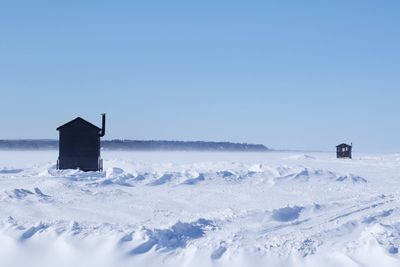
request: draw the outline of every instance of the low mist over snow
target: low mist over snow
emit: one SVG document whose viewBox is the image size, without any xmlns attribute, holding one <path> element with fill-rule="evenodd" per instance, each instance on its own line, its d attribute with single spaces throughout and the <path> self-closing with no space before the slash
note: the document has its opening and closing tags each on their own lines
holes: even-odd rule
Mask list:
<svg viewBox="0 0 400 267">
<path fill-rule="evenodd" d="M 105 171 L 96 173 L 73 170 L 57 171 L 55 167 L 57 151 L 28 152 L 2 151 L 0 155 L 0 266 L 98 266 L 102 267 L 123 266 L 351 266 L 399 266 L 400 229 L 399 188 L 400 154 L 358 155 L 352 160 L 338 160 L 333 153 L 282 153 L 276 152 L 258 153 L 162 152 L 103 152 Z"/>
<path fill-rule="evenodd" d="M 134 140 L 117 139 L 113 140 L 101 140 L 101 148 L 105 150 L 134 151 L 241 151 L 260 152 L 269 150 L 267 147 L 261 144 L 236 143 L 228 142 L 217 142 L 195 141 L 172 141 L 142 140 Z M 0 140 L 0 150 L 54 150 L 59 148 L 59 140 L 45 140 L 41 139 L 33 140 L 28 139 L 26 140 Z"/>
</svg>

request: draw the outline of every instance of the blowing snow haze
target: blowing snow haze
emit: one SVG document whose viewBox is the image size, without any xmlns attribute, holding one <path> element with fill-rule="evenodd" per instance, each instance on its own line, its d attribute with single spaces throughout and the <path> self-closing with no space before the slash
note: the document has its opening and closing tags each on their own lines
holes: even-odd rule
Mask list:
<svg viewBox="0 0 400 267">
<path fill-rule="evenodd" d="M 151 141 L 129 140 L 106 140 L 101 142 L 101 148 L 107 150 L 146 151 L 228 151 L 235 152 L 233 151 L 242 152 L 259 152 L 270 151 L 266 146 L 259 144 L 252 144 L 224 142 L 209 142 L 197 141 L 193 142 L 177 141 Z M 0 150 L 57 150 L 59 147 L 59 142 L 56 140 L 0 140 Z"/>
</svg>

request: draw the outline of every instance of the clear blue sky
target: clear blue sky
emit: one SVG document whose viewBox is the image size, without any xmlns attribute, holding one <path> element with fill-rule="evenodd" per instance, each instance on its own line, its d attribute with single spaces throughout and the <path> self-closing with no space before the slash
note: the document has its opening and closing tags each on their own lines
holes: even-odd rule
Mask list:
<svg viewBox="0 0 400 267">
<path fill-rule="evenodd" d="M 100 125 L 100 113 L 108 112 L 108 130 L 106 138 L 189 140 L 207 140 L 261 143 L 274 148 L 331 150 L 339 142 L 353 142 L 359 151 L 400 151 L 400 0 L 372 1 L 364 0 L 308 1 L 91 1 L 0 1 L 0 122 L 0 138 L 57 138 L 56 127 L 78 115 Z"/>
</svg>

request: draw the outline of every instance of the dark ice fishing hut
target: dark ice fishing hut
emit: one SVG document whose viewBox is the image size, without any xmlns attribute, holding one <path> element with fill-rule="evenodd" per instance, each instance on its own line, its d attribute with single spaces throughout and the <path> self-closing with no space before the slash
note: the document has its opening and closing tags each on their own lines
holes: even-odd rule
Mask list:
<svg viewBox="0 0 400 267">
<path fill-rule="evenodd" d="M 100 137 L 105 136 L 105 121 L 106 119 L 105 114 L 102 114 L 102 129 L 79 117 L 57 128 L 59 132 L 59 155 L 57 165 L 57 169 L 79 169 L 83 171 L 103 171 L 103 164 L 100 155 Z"/>
<path fill-rule="evenodd" d="M 352 158 L 352 144 L 350 145 L 343 143 L 337 146 L 336 147 L 337 154 L 337 158 Z"/>
</svg>

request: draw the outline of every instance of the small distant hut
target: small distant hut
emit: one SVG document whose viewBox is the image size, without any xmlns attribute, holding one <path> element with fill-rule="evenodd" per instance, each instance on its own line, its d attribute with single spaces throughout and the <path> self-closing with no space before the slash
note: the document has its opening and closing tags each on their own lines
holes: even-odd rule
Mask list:
<svg viewBox="0 0 400 267">
<path fill-rule="evenodd" d="M 59 132 L 59 156 L 57 164 L 57 169 L 79 169 L 83 171 L 102 171 L 103 167 L 102 160 L 100 156 L 100 137 L 105 136 L 105 114 L 102 114 L 102 129 L 79 117 L 57 128 Z"/>
<path fill-rule="evenodd" d="M 337 154 L 337 158 L 348 158 L 352 159 L 352 144 L 350 145 L 343 143 L 337 146 L 336 147 Z"/>
</svg>

